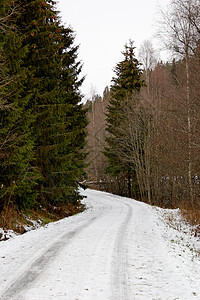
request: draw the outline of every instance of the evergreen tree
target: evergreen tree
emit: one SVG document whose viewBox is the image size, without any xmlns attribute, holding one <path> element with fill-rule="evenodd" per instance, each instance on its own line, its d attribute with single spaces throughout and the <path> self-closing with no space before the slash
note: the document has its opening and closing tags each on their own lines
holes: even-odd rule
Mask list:
<svg viewBox="0 0 200 300">
<path fill-rule="evenodd" d="M 132 196 L 133 181 L 135 181 L 134 167 L 127 164 L 121 159 L 120 154 L 118 142 L 119 136 L 118 128 L 123 121 L 124 116 L 122 116 L 121 111 L 123 106 L 127 105 L 128 101 L 133 101 L 133 96 L 134 92 L 139 92 L 142 86 L 144 86 L 144 82 L 141 78 L 142 74 L 140 68 L 140 64 L 135 57 L 133 43 L 134 42 L 130 41 L 129 45 L 125 45 L 125 50 L 122 54 L 124 55 L 124 60 L 118 63 L 115 68 L 114 71 L 116 75 L 112 80 L 113 84 L 111 86 L 111 96 L 108 107 L 107 120 L 107 127 L 108 137 L 106 138 L 107 146 L 105 149 L 104 153 L 108 160 L 108 165 L 106 171 L 116 178 L 121 181 L 127 182 L 127 190 L 125 194 L 129 196 Z M 132 187 L 130 186 L 132 181 Z"/>
<path fill-rule="evenodd" d="M 0 98 L 1 104 L 0 109 L 0 156 L 1 160 L 0 173 L 0 206 L 2 211 L 4 206 L 14 203 L 21 207 L 26 208 L 34 205 L 37 193 L 34 188 L 36 184 L 37 172 L 32 168 L 30 163 L 33 158 L 33 147 L 32 134 L 30 125 L 33 120 L 32 113 L 29 107 L 30 96 L 24 94 L 24 86 L 26 85 L 28 73 L 27 69 L 21 67 L 24 58 L 27 52 L 27 48 L 22 46 L 22 39 L 15 25 L 15 19 L 19 12 L 16 7 L 14 2 L 3 0 L 0 4 L 0 17 L 2 21 L 0 28 L 0 40 L 1 62 L 1 75 L 0 90 L 1 94 Z"/>
<path fill-rule="evenodd" d="M 84 79 L 85 78 L 79 79 L 82 67 L 79 61 L 77 63 L 77 54 L 78 48 L 77 46 L 73 46 L 74 38 L 72 30 L 69 28 L 66 29 L 62 27 L 62 34 L 63 48 L 61 52 L 62 67 L 60 76 L 61 80 L 59 93 L 62 98 L 62 102 L 65 108 L 63 119 L 64 123 L 63 140 L 63 145 L 61 150 L 60 169 L 66 173 L 62 177 L 64 192 L 64 199 L 70 199 L 74 197 L 76 201 L 77 191 L 77 181 L 84 173 L 85 164 L 84 160 L 86 155 L 83 151 L 85 144 L 87 120 L 86 117 L 86 111 L 80 103 L 82 96 L 80 93 L 79 89 Z"/>
<path fill-rule="evenodd" d="M 31 106 L 35 120 L 32 125 L 34 129 L 35 151 L 35 160 L 32 161 L 33 167 L 37 168 L 40 174 L 40 179 L 38 182 L 39 200 L 46 204 L 58 204 L 67 201 L 72 198 L 74 193 L 77 188 L 77 181 L 83 170 L 84 162 L 83 164 L 84 155 L 80 152 L 84 145 L 86 119 L 85 112 L 79 104 L 81 97 L 79 89 L 82 82 L 79 78 L 81 67 L 80 63 L 76 62 L 78 48 L 73 45 L 74 39 L 72 29 L 61 26 L 57 13 L 54 8 L 55 2 L 50 0 L 43 1 L 39 0 L 19 0 L 18 3 L 23 9 L 23 18 L 18 18 L 17 23 L 23 36 L 23 47 L 28 46 L 29 50 L 23 62 L 23 67 L 28 68 L 30 73 L 27 86 L 27 91 L 32 90 L 31 101 Z"/>
</svg>

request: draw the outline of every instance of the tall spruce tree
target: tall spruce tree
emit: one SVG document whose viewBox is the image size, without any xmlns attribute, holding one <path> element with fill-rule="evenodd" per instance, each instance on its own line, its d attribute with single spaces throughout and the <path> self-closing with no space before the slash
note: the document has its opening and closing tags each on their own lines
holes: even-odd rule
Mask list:
<svg viewBox="0 0 200 300">
<path fill-rule="evenodd" d="M 55 2 L 51 0 L 17 0 L 22 9 L 23 17 L 17 19 L 17 25 L 21 32 L 23 37 L 23 47 L 28 47 L 29 51 L 23 61 L 23 67 L 28 69 L 31 75 L 28 77 L 27 92 L 32 90 L 31 97 L 30 108 L 32 109 L 35 120 L 32 124 L 34 130 L 35 152 L 35 158 L 32 162 L 33 167 L 39 171 L 40 175 L 40 179 L 38 183 L 39 201 L 46 204 L 58 204 L 73 199 L 74 194 L 77 189 L 77 181 L 83 170 L 84 162 L 83 164 L 84 155 L 80 152 L 84 145 L 86 118 L 85 112 L 79 104 L 81 97 L 79 89 L 82 82 L 79 78 L 81 67 L 80 63 L 76 61 L 78 47 L 73 46 L 74 38 L 72 29 L 61 26 L 57 11 L 55 9 Z"/>
<path fill-rule="evenodd" d="M 117 76 L 112 79 L 111 92 L 111 96 L 108 107 L 107 118 L 107 125 L 106 129 L 108 133 L 106 140 L 107 144 L 104 153 L 108 160 L 108 164 L 106 170 L 109 173 L 119 181 L 123 181 L 127 187 L 124 195 L 132 196 L 132 192 L 136 193 L 137 187 L 134 169 L 134 167 L 129 164 L 124 163 L 120 156 L 118 141 L 120 133 L 119 134 L 118 129 L 124 117 L 121 113 L 122 107 L 127 104 L 128 101 L 133 101 L 133 96 L 134 92 L 139 92 L 141 88 L 144 84 L 144 82 L 141 78 L 142 73 L 140 69 L 140 64 L 135 57 L 133 42 L 130 41 L 129 45 L 125 45 L 125 51 L 121 53 L 124 55 L 124 59 L 116 65 L 114 71 Z M 133 191 L 133 184 L 135 187 L 135 191 Z"/>
<path fill-rule="evenodd" d="M 62 130 L 63 134 L 62 141 L 62 145 L 59 161 L 61 165 L 60 167 L 64 172 L 61 177 L 62 189 L 66 199 L 76 201 L 77 195 L 77 180 L 84 174 L 85 160 L 85 154 L 83 150 L 85 143 L 87 121 L 86 116 L 86 111 L 80 103 L 82 96 L 79 90 L 84 78 L 79 79 L 82 67 L 81 63 L 77 61 L 78 47 L 73 45 L 74 41 L 73 31 L 69 28 L 62 27 L 61 31 L 62 35 L 63 48 L 60 51 L 62 65 L 60 77 L 60 81 L 59 94 L 61 98 L 61 104 L 65 109 L 63 113 L 64 128 Z"/>
<path fill-rule="evenodd" d="M 32 168 L 31 163 L 34 154 L 33 149 L 32 133 L 30 125 L 33 120 L 32 111 L 28 108 L 30 99 L 29 95 L 24 93 L 24 87 L 27 83 L 28 70 L 22 67 L 22 63 L 27 51 L 27 47 L 22 47 L 22 38 L 15 24 L 16 17 L 21 15 L 14 1 L 2 0 L 0 4 L 0 17 L 2 21 L 0 28 L 1 71 L 0 92 L 0 99 L 1 103 L 0 108 L 0 157 L 1 161 L 0 170 L 0 204 L 1 210 L 10 203 L 17 204 L 19 208 L 25 208 L 33 206 L 37 197 L 37 192 L 35 188 L 37 176 L 37 172 Z"/>
</svg>

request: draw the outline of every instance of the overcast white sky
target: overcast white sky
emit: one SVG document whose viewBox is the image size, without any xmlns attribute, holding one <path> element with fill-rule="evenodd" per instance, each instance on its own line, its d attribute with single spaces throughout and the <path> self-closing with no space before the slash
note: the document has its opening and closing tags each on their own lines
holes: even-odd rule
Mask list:
<svg viewBox="0 0 200 300">
<path fill-rule="evenodd" d="M 110 82 L 114 74 L 113 69 L 118 62 L 122 59 L 121 51 L 125 50 L 123 45 L 131 39 L 135 42 L 135 46 L 138 50 L 143 41 L 147 39 L 151 39 L 155 33 L 154 21 L 160 4 L 161 8 L 171 1 L 169 0 L 102 0 L 98 1 L 92 0 L 57 0 L 60 13 L 63 22 L 66 26 L 70 25 L 73 29 L 76 35 L 75 45 L 80 44 L 79 53 L 79 59 L 84 65 L 82 75 L 86 75 L 85 81 L 82 87 L 82 91 L 87 97 L 91 95 L 91 90 L 95 89 L 96 93 L 102 94 L 105 87 L 110 85 Z"/>
</svg>

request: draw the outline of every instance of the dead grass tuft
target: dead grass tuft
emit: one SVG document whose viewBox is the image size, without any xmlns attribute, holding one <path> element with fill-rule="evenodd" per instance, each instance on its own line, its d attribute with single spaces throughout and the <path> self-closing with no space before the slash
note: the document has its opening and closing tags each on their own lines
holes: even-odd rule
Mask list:
<svg viewBox="0 0 200 300">
<path fill-rule="evenodd" d="M 8 230 L 12 230 L 17 233 L 23 234 L 24 233 L 31 228 L 35 228 L 39 225 L 45 225 L 51 222 L 57 221 L 63 218 L 74 215 L 84 210 L 84 207 L 79 200 L 75 206 L 70 203 L 59 207 L 52 206 L 46 207 L 42 207 L 35 209 L 33 209 L 28 212 L 19 212 L 17 206 L 13 204 L 11 205 L 5 206 L 3 210 L 0 214 L 0 227 L 6 232 Z M 34 223 L 35 220 L 35 225 Z M 1 241 L 1 236 L 0 239 Z"/>
<path fill-rule="evenodd" d="M 195 234 L 196 236 L 200 236 L 200 205 L 199 205 L 195 204 L 197 205 L 191 206 L 182 205 L 180 208 L 183 216 L 186 221 L 193 226 L 194 226 Z"/>
<path fill-rule="evenodd" d="M 8 229 L 15 230 L 16 228 L 16 224 L 20 217 L 20 215 L 16 206 L 13 204 L 14 205 L 5 206 L 3 210 L 0 215 L 0 227 L 5 228 L 3 229 Z"/>
</svg>

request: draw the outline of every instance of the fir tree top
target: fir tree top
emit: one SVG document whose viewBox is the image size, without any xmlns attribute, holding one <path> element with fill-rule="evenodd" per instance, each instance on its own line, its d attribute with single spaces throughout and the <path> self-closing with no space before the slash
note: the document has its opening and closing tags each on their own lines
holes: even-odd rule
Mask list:
<svg viewBox="0 0 200 300">
<path fill-rule="evenodd" d="M 124 55 L 124 60 L 118 63 L 115 68 L 114 71 L 116 75 L 117 76 L 112 78 L 111 93 L 114 98 L 123 98 L 127 96 L 127 94 L 131 94 L 135 91 L 139 92 L 141 87 L 144 86 L 144 80 L 141 79 L 142 72 L 140 68 L 140 64 L 136 58 L 134 53 L 135 47 L 133 46 L 133 42 L 134 41 L 130 40 L 128 46 L 126 43 L 125 47 L 125 51 L 121 53 Z"/>
</svg>

